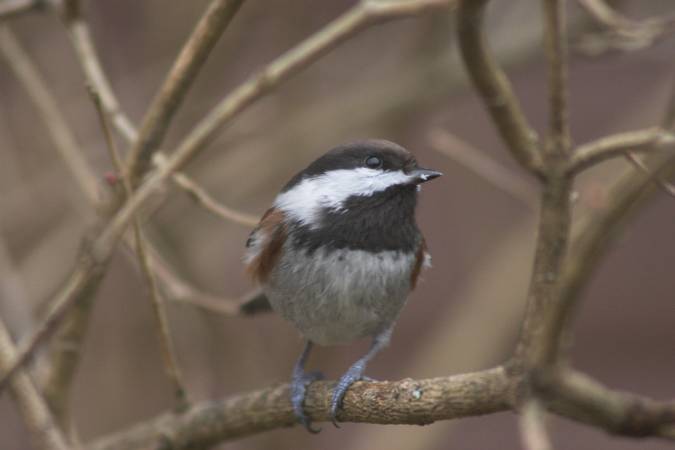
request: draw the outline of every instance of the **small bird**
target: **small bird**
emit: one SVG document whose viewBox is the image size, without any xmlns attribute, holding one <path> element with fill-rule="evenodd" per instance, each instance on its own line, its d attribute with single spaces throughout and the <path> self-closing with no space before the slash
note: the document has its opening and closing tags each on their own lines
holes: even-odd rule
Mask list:
<svg viewBox="0 0 675 450">
<path fill-rule="evenodd" d="M 352 365 L 338 381 L 331 398 L 331 418 L 337 427 L 336 416 L 346 392 L 351 384 L 363 378 L 366 365 L 389 341 L 394 324 L 411 290 L 415 287 L 421 268 L 430 262 L 424 239 L 416 225 L 414 213 L 420 184 L 441 176 L 439 172 L 419 167 L 413 155 L 401 146 L 385 140 L 365 140 L 339 146 L 326 153 L 297 174 L 284 186 L 249 237 L 245 257 L 246 269 L 260 285 L 272 308 L 297 328 L 307 340 L 305 346 L 293 369 L 291 385 L 291 400 L 297 420 L 311 432 L 317 432 L 302 408 L 307 385 L 322 377 L 320 373 L 305 373 L 304 366 L 313 344 L 326 345 L 345 344 L 361 338 L 372 337 L 370 350 Z"/>
</svg>

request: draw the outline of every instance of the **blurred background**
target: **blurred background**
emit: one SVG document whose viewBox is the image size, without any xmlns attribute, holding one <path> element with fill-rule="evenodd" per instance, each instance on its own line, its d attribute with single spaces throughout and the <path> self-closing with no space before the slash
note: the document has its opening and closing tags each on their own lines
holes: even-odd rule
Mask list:
<svg viewBox="0 0 675 450">
<path fill-rule="evenodd" d="M 506 359 L 513 348 L 522 315 L 535 238 L 537 187 L 510 157 L 466 78 L 457 54 L 452 14 L 437 14 L 380 25 L 357 35 L 247 110 L 186 170 L 222 203 L 257 216 L 265 210 L 282 184 L 310 161 L 340 142 L 369 137 L 389 139 L 409 148 L 425 166 L 442 171 L 446 176 L 423 189 L 417 217 L 433 256 L 433 269 L 427 270 L 402 315 L 390 345 L 369 367 L 369 375 L 377 379 L 424 378 L 488 368 Z M 597 271 L 576 324 L 573 363 L 607 385 L 663 399 L 675 397 L 675 302 L 672 269 L 675 265 L 675 199 L 659 191 L 627 228 Z M 82 235 L 91 221 L 82 212 L 83 198 L 57 153 L 38 113 L 4 60 L 0 58 L 0 246 L 15 266 L 9 274 L 26 304 L 13 305 L 0 298 L 0 311 L 17 339 L 26 335 L 72 267 Z M 163 369 L 150 304 L 141 278 L 130 260 L 118 252 L 98 294 L 71 400 L 74 420 L 83 443 L 167 411 L 174 401 Z M 600 31 L 573 2 L 569 2 L 571 46 L 571 127 L 576 144 L 608 134 L 660 123 L 675 71 L 675 39 L 665 39 L 645 49 L 625 51 L 585 45 Z M 249 318 L 219 316 L 184 304 L 169 306 L 172 333 L 191 399 L 213 399 L 286 381 L 303 344 L 297 332 L 273 313 Z M 205 1 L 85 1 L 95 44 L 124 110 L 137 124 L 181 46 L 209 2 Z M 220 98 L 260 67 L 345 11 L 354 1 L 293 1 L 246 2 L 215 48 L 170 131 L 164 147 L 170 149 Z M 145 229 L 162 254 L 187 279 L 213 295 L 235 299 L 253 287 L 243 274 L 241 258 L 249 229 L 214 217 L 177 190 L 159 206 Z M 498 449 L 520 447 L 516 415 L 504 413 L 419 427 L 346 424 L 339 430 L 325 424 L 320 435 L 310 435 L 298 427 L 273 431 L 220 446 L 233 449 L 295 448 L 354 449 Z M 62 23 L 47 11 L 27 13 L 9 22 L 57 97 L 61 111 L 100 177 L 111 170 L 101 129 Z M 492 1 L 488 23 L 491 43 L 507 69 L 530 120 L 541 133 L 547 125 L 546 69 L 542 54 L 539 1 Z M 664 441 L 620 439 L 576 423 L 554 417 L 551 432 L 556 449 L 666 449 Z M 605 205 L 608 183 L 630 166 L 619 160 L 590 171 L 579 181 L 575 217 Z M 367 343 L 316 350 L 308 364 L 335 379 L 366 349 Z M 0 449 L 29 449 L 26 431 L 10 397 L 0 397 Z M 614 2 L 630 17 L 643 18 L 673 12 L 672 0 Z M 497 175 L 478 174 L 466 154 L 480 154 L 496 165 Z"/>
</svg>

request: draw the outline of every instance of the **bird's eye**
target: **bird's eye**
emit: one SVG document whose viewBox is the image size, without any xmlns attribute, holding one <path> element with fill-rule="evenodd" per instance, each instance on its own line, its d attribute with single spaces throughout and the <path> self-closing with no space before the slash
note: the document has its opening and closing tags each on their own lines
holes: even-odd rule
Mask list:
<svg viewBox="0 0 675 450">
<path fill-rule="evenodd" d="M 382 165 L 382 161 L 379 157 L 375 156 L 370 156 L 366 158 L 365 163 L 366 166 L 373 169 L 378 168 Z"/>
</svg>

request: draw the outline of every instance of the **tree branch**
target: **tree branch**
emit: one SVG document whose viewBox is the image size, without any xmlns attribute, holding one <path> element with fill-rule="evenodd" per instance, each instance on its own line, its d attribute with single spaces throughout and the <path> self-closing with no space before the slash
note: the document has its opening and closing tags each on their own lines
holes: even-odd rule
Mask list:
<svg viewBox="0 0 675 450">
<path fill-rule="evenodd" d="M 521 410 L 520 425 L 521 440 L 525 450 L 552 450 L 552 448 L 546 427 L 546 422 L 545 414 L 546 412 L 538 400 L 528 400 Z"/>
<path fill-rule="evenodd" d="M 185 97 L 192 84 L 214 46 L 237 12 L 244 0 L 213 0 L 196 26 L 190 37 L 185 44 L 155 98 L 145 114 L 138 136 L 128 155 L 127 164 L 133 186 L 136 185 L 141 176 L 149 169 L 152 155 L 160 146 L 172 119 Z"/>
<path fill-rule="evenodd" d="M 476 88 L 482 96 L 484 103 L 500 133 L 515 159 L 527 170 L 537 176 L 542 176 L 543 163 L 539 153 L 536 134 L 529 124 L 513 92 L 507 77 L 495 61 L 487 46 L 482 28 L 487 0 L 460 0 L 457 16 L 459 43 L 462 56 L 466 67 Z"/>
<path fill-rule="evenodd" d="M 16 401 L 25 423 L 37 445 L 44 450 L 68 450 L 69 447 L 65 438 L 61 432 L 44 399 L 29 376 L 21 370 L 10 384 L 12 394 Z M 4 322 L 0 318 L 0 368 L 4 371 L 8 369 L 16 358 L 16 350 L 8 330 Z"/>
<path fill-rule="evenodd" d="M 512 392 L 509 380 L 502 367 L 484 371 L 448 377 L 423 380 L 405 380 L 394 382 L 356 382 L 347 393 L 340 414 L 340 422 L 425 425 L 437 421 L 492 413 L 508 409 Z M 157 448 L 161 445 L 177 450 L 208 447 L 214 444 L 281 427 L 289 427 L 297 424 L 290 402 L 289 388 L 286 384 L 236 396 L 216 402 L 206 402 L 195 406 L 182 415 L 165 414 L 135 427 L 131 430 L 100 439 L 88 446 L 87 450 L 136 450 Z M 315 382 L 309 386 L 305 403 L 305 410 L 314 422 L 330 420 L 329 403 L 334 382 Z"/>
<path fill-rule="evenodd" d="M 36 329 L 28 339 L 26 343 L 21 345 L 12 364 L 8 364 L 0 377 L 0 393 L 4 388 L 9 379 L 32 357 L 39 346 L 50 337 L 58 326 L 75 305 L 93 296 L 97 290 L 102 280 L 108 265 L 110 254 L 95 256 L 90 247 L 91 242 L 85 238 L 75 268 L 68 278 L 64 285 L 49 304 L 48 311 Z"/>
<path fill-rule="evenodd" d="M 188 397 L 178 365 L 175 349 L 171 338 L 168 318 L 164 302 L 160 295 L 155 275 L 151 267 L 147 249 L 148 245 L 142 232 L 140 217 L 135 216 L 132 225 L 135 248 L 142 274 L 146 281 L 156 323 L 158 338 L 165 369 L 168 378 L 173 386 L 176 403 L 176 411 L 182 411 L 188 407 Z M 130 174 L 126 171 L 119 153 L 116 147 L 98 95 L 93 89 L 91 92 L 113 165 L 121 177 L 124 190 L 124 198 L 128 198 L 134 193 Z"/>
<path fill-rule="evenodd" d="M 545 373 L 537 377 L 536 388 L 539 393 L 550 402 L 552 408 L 561 412 L 569 417 L 573 416 L 586 423 L 600 427 L 613 434 L 636 437 L 656 436 L 675 441 L 675 402 L 661 402 L 629 393 L 611 390 L 583 374 L 569 370 L 559 370 Z"/>
<path fill-rule="evenodd" d="M 432 148 L 468 169 L 486 182 L 507 194 L 533 210 L 537 210 L 539 197 L 533 184 L 528 180 L 523 179 L 522 175 L 514 172 L 489 157 L 483 152 L 442 129 L 434 129 L 429 133 L 428 140 Z"/>
<path fill-rule="evenodd" d="M 258 217 L 243 213 L 228 207 L 214 199 L 208 192 L 181 172 L 176 172 L 172 177 L 172 181 L 192 198 L 199 205 L 216 216 L 228 222 L 232 222 L 247 227 L 255 227 L 259 221 Z M 166 163 L 166 158 L 163 153 L 156 152 L 153 159 L 156 166 L 160 167 Z"/>
<path fill-rule="evenodd" d="M 571 174 L 577 174 L 597 164 L 613 158 L 626 156 L 627 152 L 645 152 L 656 150 L 671 149 L 675 144 L 675 135 L 656 127 L 646 129 L 620 133 L 604 137 L 580 146 L 576 149 L 569 163 Z"/>
<path fill-rule="evenodd" d="M 335 21 L 268 65 L 260 74 L 255 75 L 228 96 L 190 133 L 163 167 L 153 172 L 111 220 L 101 233 L 94 239 L 86 258 L 81 258 L 67 284 L 58 295 L 51 308 L 52 312 L 45 319 L 15 363 L 0 380 L 0 388 L 28 359 L 37 347 L 52 331 L 82 292 L 97 284 L 103 274 L 99 271 L 109 259 L 116 243 L 139 208 L 171 175 L 196 154 L 220 126 L 235 116 L 251 103 L 334 47 L 366 26 L 380 21 L 401 17 L 435 8 L 448 6 L 452 0 L 405 0 L 387 3 L 373 9 L 372 0 L 366 0 L 354 7 Z"/>
<path fill-rule="evenodd" d="M 0 20 L 5 20 L 19 14 L 35 9 L 39 9 L 43 7 L 47 0 L 3 0 L 0 4 Z"/>
<path fill-rule="evenodd" d="M 545 27 L 544 40 L 549 69 L 549 102 L 550 106 L 549 119 L 549 132 L 548 141 L 545 150 L 551 155 L 556 157 L 570 152 L 571 141 L 568 117 L 567 56 L 567 37 L 565 5 L 561 0 L 543 0 L 544 21 Z"/>
<path fill-rule="evenodd" d="M 36 66 L 7 26 L 0 25 L 0 49 L 17 79 L 23 86 L 30 99 L 34 102 L 53 141 L 55 148 L 71 173 L 75 181 L 90 205 L 95 205 L 98 201 L 98 182 L 83 153 L 79 151 L 79 145 L 65 120 L 57 101 L 49 91 Z"/>
<path fill-rule="evenodd" d="M 579 4 L 600 24 L 608 31 L 601 36 L 589 36 L 580 44 L 586 51 L 596 54 L 608 48 L 615 48 L 621 50 L 634 50 L 647 47 L 675 32 L 675 15 L 670 14 L 662 17 L 656 17 L 639 20 L 633 20 L 621 14 L 612 8 L 603 0 L 578 0 Z"/>
</svg>

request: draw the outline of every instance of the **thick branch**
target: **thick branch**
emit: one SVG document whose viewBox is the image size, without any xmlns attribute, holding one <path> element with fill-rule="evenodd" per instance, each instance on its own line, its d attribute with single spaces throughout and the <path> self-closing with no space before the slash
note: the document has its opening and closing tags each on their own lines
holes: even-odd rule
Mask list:
<svg viewBox="0 0 675 450">
<path fill-rule="evenodd" d="M 448 377 L 423 380 L 405 380 L 394 382 L 357 382 L 347 392 L 340 416 L 340 421 L 386 424 L 405 424 L 424 425 L 437 421 L 492 413 L 509 409 L 511 394 L 511 386 L 505 372 L 502 368 Z M 201 403 L 181 415 L 165 414 L 127 431 L 98 440 L 87 448 L 91 450 L 137 450 L 155 448 L 162 446 L 176 450 L 208 447 L 217 443 L 238 438 L 276 428 L 293 426 L 297 424 L 289 399 L 288 385 L 281 385 L 211 403 Z M 310 385 L 305 402 L 305 410 L 313 421 L 329 421 L 329 405 L 334 382 L 315 382 Z"/>
<path fill-rule="evenodd" d="M 487 0 L 464 0 L 459 2 L 458 17 L 458 28 L 460 49 L 467 69 L 476 87 L 482 96 L 485 104 L 502 137 L 513 155 L 526 169 L 537 175 L 542 175 L 542 161 L 539 153 L 536 134 L 529 124 L 513 92 L 507 77 L 498 65 L 487 47 L 483 30 L 483 24 Z"/>
<path fill-rule="evenodd" d="M 136 140 L 131 150 L 127 162 L 127 166 L 134 186 L 139 179 L 149 168 L 152 155 L 161 144 L 171 121 L 208 56 L 218 40 L 229 24 L 244 0 L 213 0 L 196 26 L 192 34 L 184 46 L 156 96 L 145 115 Z"/>
<path fill-rule="evenodd" d="M 572 179 L 565 176 L 556 175 L 547 179 L 542 195 L 540 215 L 534 264 L 528 296 L 528 302 L 517 352 L 517 356 L 529 366 L 539 365 L 546 358 L 551 355 L 542 352 L 541 345 L 541 334 L 544 330 L 543 318 L 545 313 L 558 301 L 555 290 L 559 280 L 560 272 L 567 249 L 571 218 L 571 206 L 570 202 L 572 183 Z"/>
</svg>

